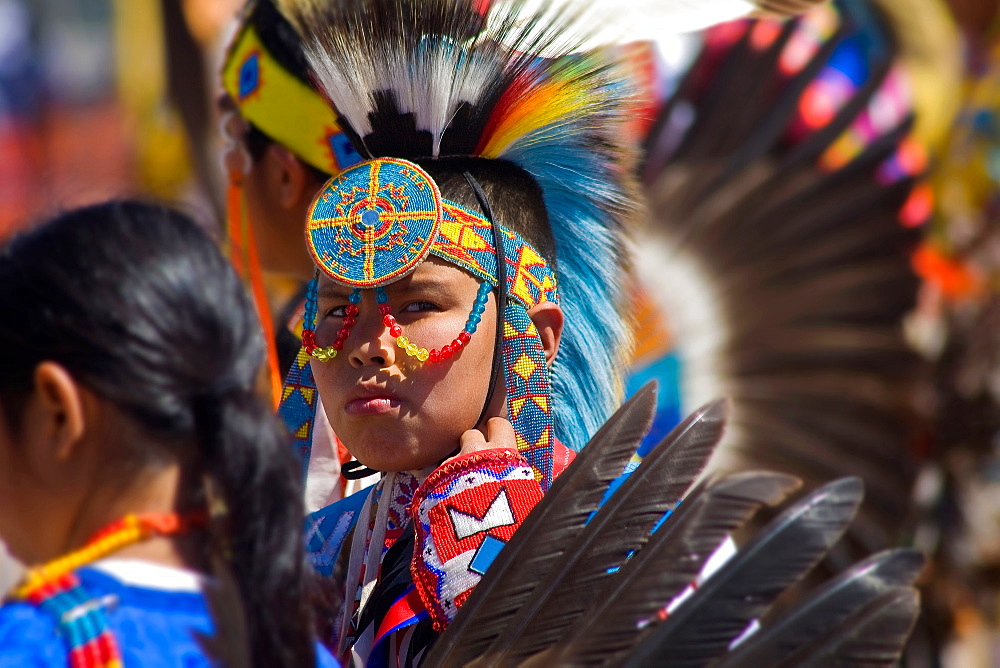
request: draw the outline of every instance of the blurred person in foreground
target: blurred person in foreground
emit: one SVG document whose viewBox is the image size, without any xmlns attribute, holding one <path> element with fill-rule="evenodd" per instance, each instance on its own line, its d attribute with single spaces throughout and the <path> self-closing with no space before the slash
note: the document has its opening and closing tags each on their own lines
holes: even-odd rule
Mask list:
<svg viewBox="0 0 1000 668">
<path fill-rule="evenodd" d="M 14 555 L 30 567 L 0 608 L 0 666 L 96 666 L 336 665 L 314 639 L 313 587 L 301 540 L 301 488 L 294 460 L 279 426 L 253 389 L 263 353 L 259 328 L 238 279 L 213 242 L 191 219 L 156 206 L 119 200 L 69 212 L 15 238 L 0 251 L 0 291 L 7 315 L 0 327 L 0 531 Z"/>
</svg>

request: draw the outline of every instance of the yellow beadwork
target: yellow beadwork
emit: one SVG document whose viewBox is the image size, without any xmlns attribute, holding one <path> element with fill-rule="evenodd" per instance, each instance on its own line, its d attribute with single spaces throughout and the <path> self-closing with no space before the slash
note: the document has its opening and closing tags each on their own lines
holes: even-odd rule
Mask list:
<svg viewBox="0 0 1000 668">
<path fill-rule="evenodd" d="M 338 354 L 338 352 L 332 345 L 325 348 L 315 348 L 310 354 L 319 361 L 326 362 L 336 358 Z"/>
<path fill-rule="evenodd" d="M 125 547 L 144 540 L 153 535 L 169 535 L 185 531 L 189 526 L 205 524 L 204 513 L 194 513 L 184 516 L 171 513 L 163 515 L 152 514 L 140 516 L 128 515 L 110 525 L 101 531 L 82 548 L 45 564 L 29 569 L 25 574 L 20 585 L 11 594 L 16 599 L 26 599 L 41 587 L 55 581 L 85 565 L 98 560 Z"/>
<path fill-rule="evenodd" d="M 23 579 L 23 584 L 13 591 L 14 598 L 23 599 L 40 587 L 120 549 L 143 540 L 153 533 L 153 529 L 142 524 L 136 516 L 130 515 L 122 519 L 123 526 L 114 532 L 76 551 L 40 566 L 28 570 Z"/>
<path fill-rule="evenodd" d="M 397 346 L 405 353 L 409 356 L 417 359 L 422 362 L 426 361 L 429 357 L 429 351 L 425 348 L 418 347 L 417 345 L 410 342 L 406 336 L 398 336 L 395 340 Z"/>
</svg>

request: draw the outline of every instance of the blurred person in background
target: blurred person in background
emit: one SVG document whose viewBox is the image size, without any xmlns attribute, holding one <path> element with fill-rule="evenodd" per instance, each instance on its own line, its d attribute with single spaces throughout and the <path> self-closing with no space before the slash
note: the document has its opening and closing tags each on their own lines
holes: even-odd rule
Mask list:
<svg viewBox="0 0 1000 668">
<path fill-rule="evenodd" d="M 37 171 L 41 168 L 39 151 L 40 117 L 42 104 L 41 65 L 33 18 L 26 4 L 19 0 L 0 0 L 0 158 L 0 238 L 7 235 L 15 224 L 30 213 L 36 199 Z"/>
<path fill-rule="evenodd" d="M 250 284 L 265 327 L 271 335 L 272 387 L 279 388 L 300 349 L 301 319 L 305 285 L 315 271 L 304 241 L 304 226 L 312 200 L 329 177 L 360 161 L 360 157 L 338 126 L 336 112 L 313 87 L 299 36 L 270 0 L 250 0 L 240 14 L 238 26 L 224 57 L 222 68 L 222 91 L 217 100 L 224 144 L 222 160 L 228 182 L 227 213 L 229 220 L 228 234 L 233 258 Z M 357 486 L 339 475 L 341 464 L 351 458 L 323 419 L 316 432 L 307 493 L 307 507 L 314 511 L 351 492 Z M 263 271 L 285 279 L 285 289 L 273 280 L 268 284 L 272 297 L 265 294 Z"/>
</svg>

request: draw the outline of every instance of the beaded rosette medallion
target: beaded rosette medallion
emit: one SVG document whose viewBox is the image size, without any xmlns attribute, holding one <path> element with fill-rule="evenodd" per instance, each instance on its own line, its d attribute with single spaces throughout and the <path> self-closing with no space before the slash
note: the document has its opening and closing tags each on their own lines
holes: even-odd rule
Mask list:
<svg viewBox="0 0 1000 668">
<path fill-rule="evenodd" d="M 447 364 L 475 335 L 491 293 L 505 280 L 504 307 L 498 335 L 509 417 L 515 429 L 519 450 L 532 466 L 544 489 L 550 484 L 553 440 L 550 387 L 544 349 L 527 311 L 542 302 L 558 303 L 556 276 L 542 256 L 517 233 L 475 211 L 443 198 L 431 176 L 414 163 L 392 157 L 359 163 L 330 180 L 317 197 L 311 209 L 306 228 L 307 246 L 318 269 L 332 280 L 353 289 L 340 330 L 330 345 L 319 346 L 315 337 L 318 279 L 314 279 L 307 290 L 302 352 L 285 389 L 285 405 L 295 392 L 311 400 L 298 402 L 302 411 L 298 438 L 302 455 L 307 456 L 312 433 L 306 410 L 315 400 L 307 360 L 334 363 L 359 315 L 362 290 L 373 289 L 384 325 L 401 351 L 419 363 Z M 408 339 L 392 312 L 384 287 L 411 273 L 431 254 L 467 271 L 482 282 L 465 325 L 449 345 L 429 350 Z"/>
</svg>

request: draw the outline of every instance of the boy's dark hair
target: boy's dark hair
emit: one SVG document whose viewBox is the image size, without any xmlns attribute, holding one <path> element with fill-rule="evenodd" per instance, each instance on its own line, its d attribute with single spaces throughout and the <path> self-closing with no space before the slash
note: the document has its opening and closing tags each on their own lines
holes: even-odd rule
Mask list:
<svg viewBox="0 0 1000 668">
<path fill-rule="evenodd" d="M 272 0 L 250 0 L 245 7 L 243 25 L 248 25 L 254 29 L 264 47 L 277 62 L 294 77 L 309 87 L 314 88 L 309 67 L 304 54 L 300 37 L 274 4 Z M 249 130 L 245 138 L 245 142 L 252 159 L 256 162 L 260 160 L 269 146 L 276 141 L 250 121 Z M 322 170 L 300 160 L 315 181 L 325 183 L 331 175 Z"/>
<path fill-rule="evenodd" d="M 72 211 L 14 239 L 0 251 L 0 301 L 5 307 L 0 323 L 0 400 L 14 433 L 23 428 L 22 413 L 38 363 L 48 360 L 62 365 L 76 381 L 115 405 L 151 438 L 136 447 L 134 459 L 117 463 L 120 472 L 171 455 L 181 460 L 186 479 L 200 482 L 206 475 L 229 510 L 225 529 L 215 537 L 224 563 L 236 579 L 246 614 L 252 655 L 257 666 L 315 665 L 313 625 L 301 529 L 304 512 L 299 468 L 284 432 L 254 391 L 264 351 L 259 324 L 241 283 L 212 240 L 187 217 L 164 208 L 131 201 L 116 201 Z M 203 486 L 194 484 L 192 503 L 205 504 Z"/>
<path fill-rule="evenodd" d="M 479 183 L 498 222 L 518 233 L 544 257 L 553 271 L 557 271 L 556 260 L 556 248 L 544 202 L 542 190 L 532 176 L 513 163 L 505 160 L 477 158 L 445 158 L 445 159 L 417 161 L 424 170 L 429 173 L 437 184 L 443 197 L 472 210 L 482 213 L 478 201 L 465 176 L 466 171 Z"/>
</svg>

